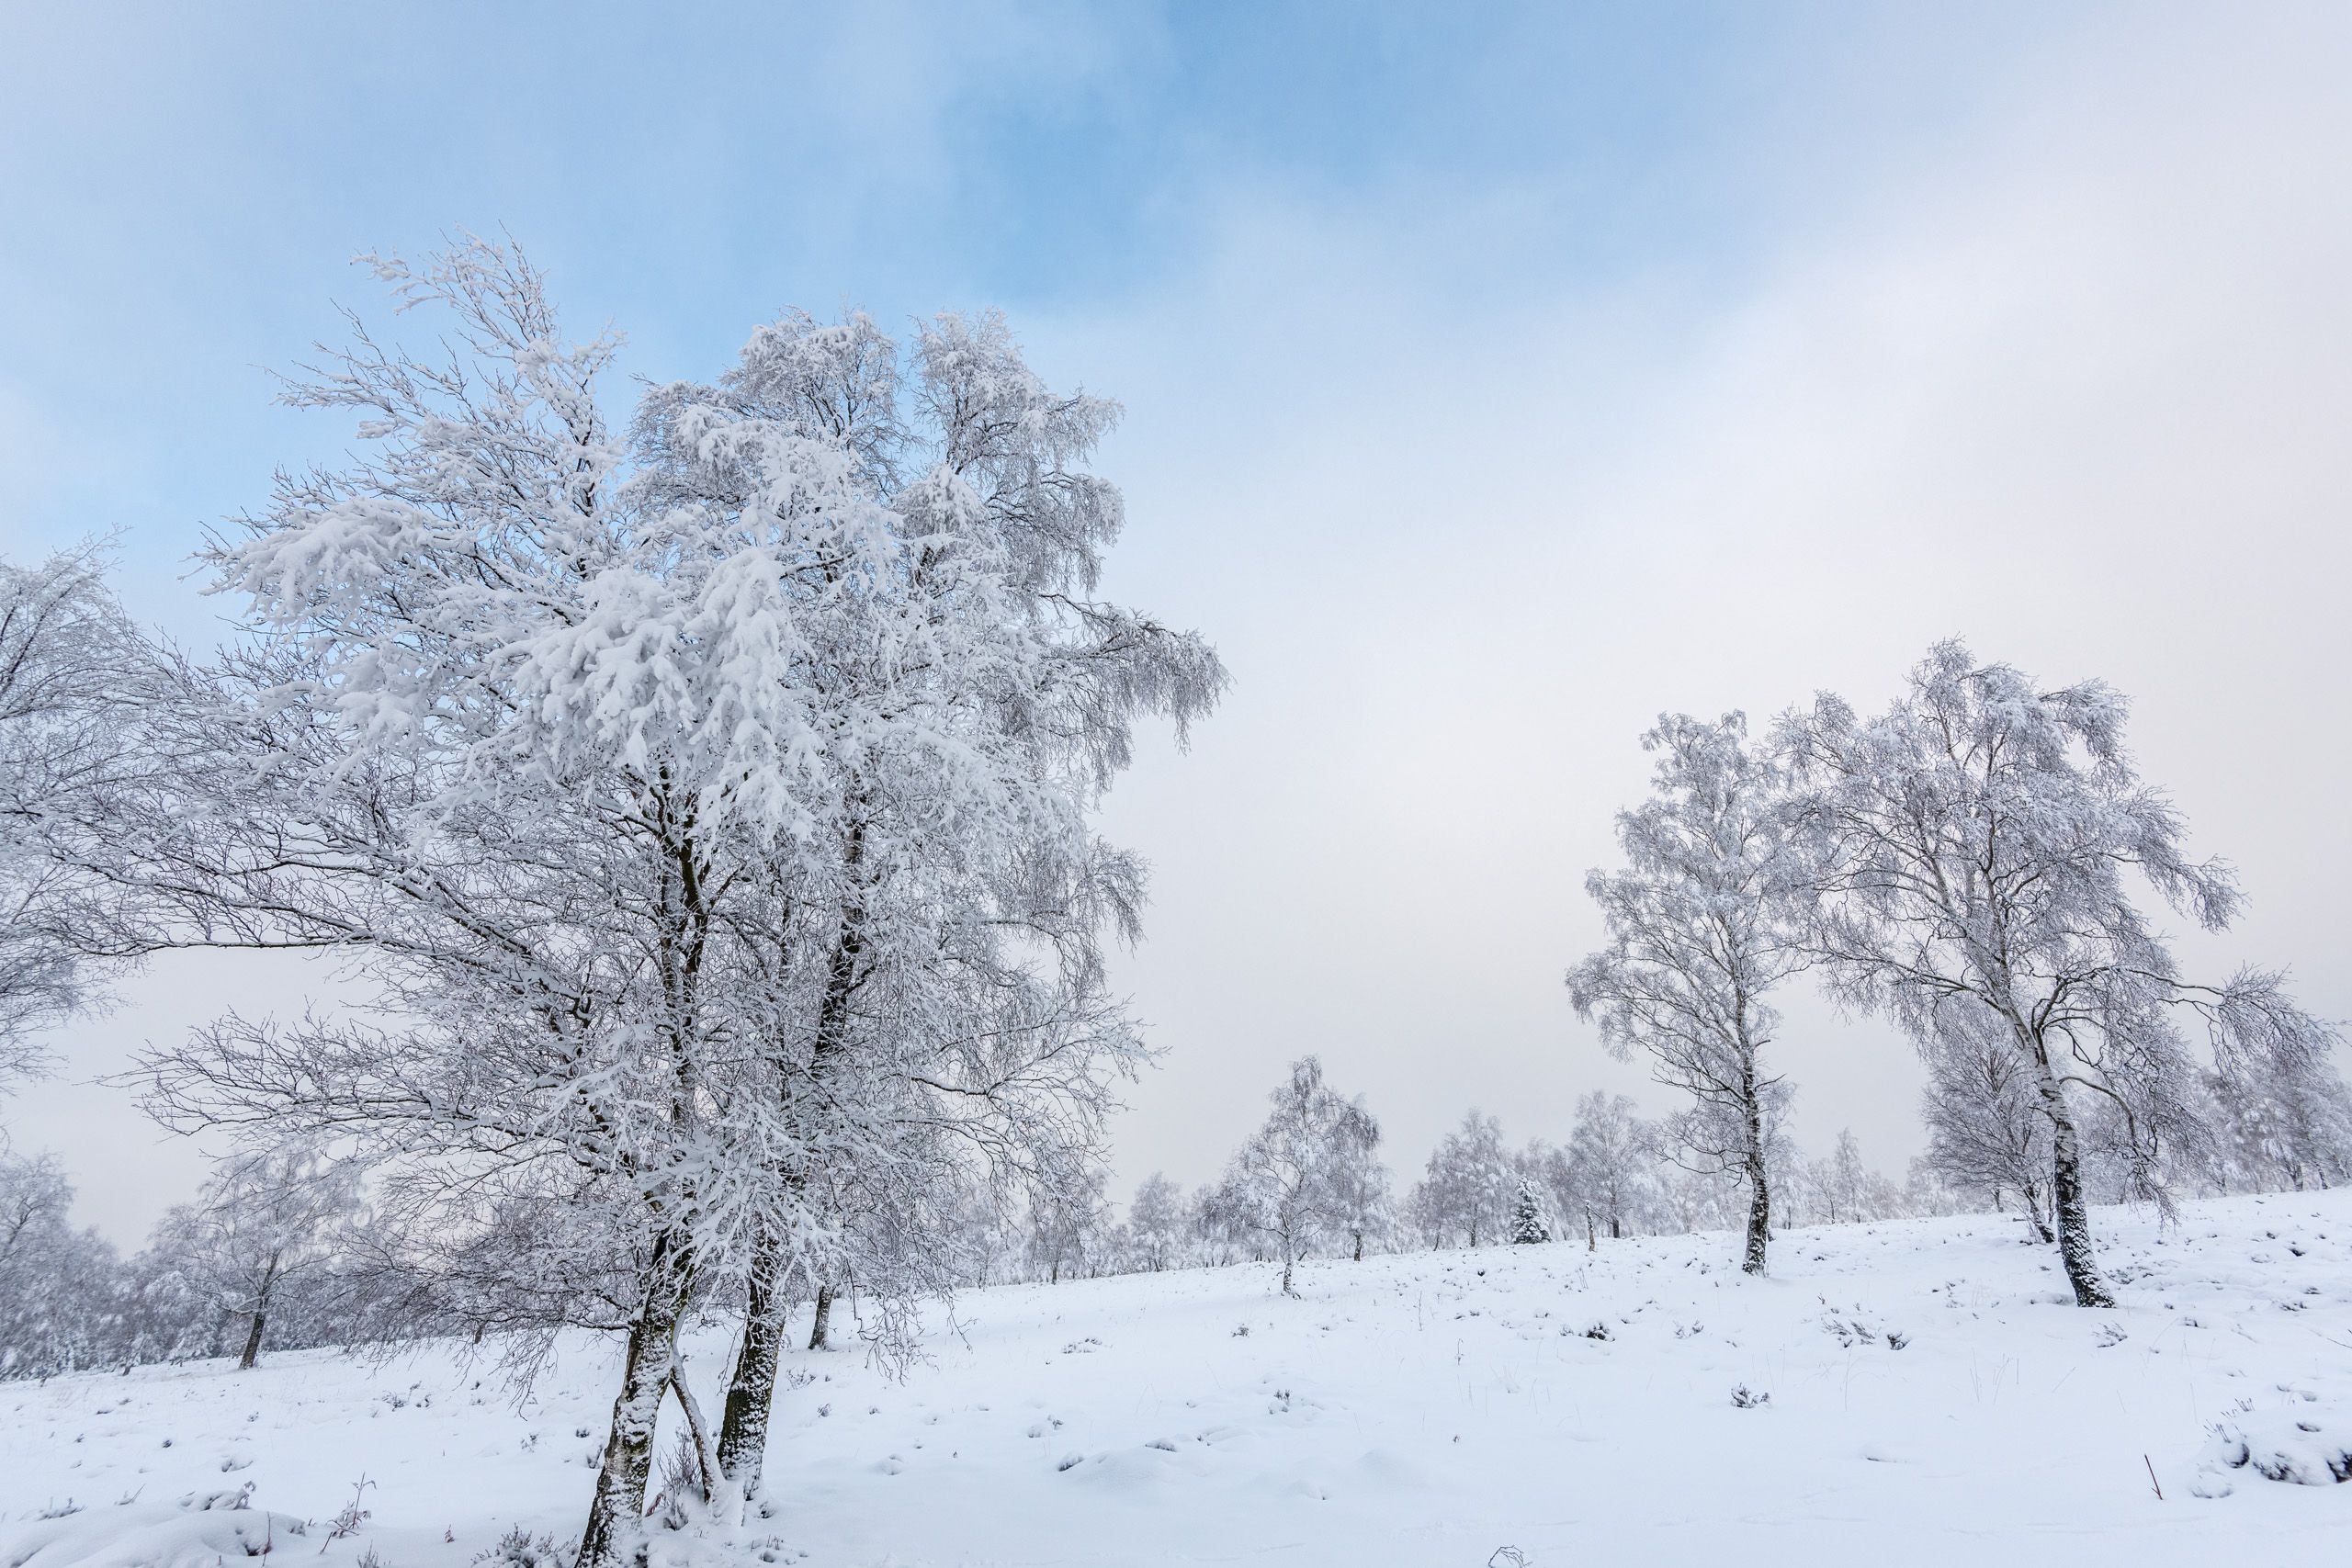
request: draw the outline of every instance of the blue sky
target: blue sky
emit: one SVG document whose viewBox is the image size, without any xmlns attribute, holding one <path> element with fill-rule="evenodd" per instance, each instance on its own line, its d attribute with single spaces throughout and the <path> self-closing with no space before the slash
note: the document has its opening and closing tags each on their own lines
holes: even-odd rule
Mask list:
<svg viewBox="0 0 2352 1568">
<path fill-rule="evenodd" d="M 158 550 L 253 496 L 270 464 L 313 449 L 331 434 L 271 413 L 262 367 L 282 366 L 334 324 L 330 302 L 368 302 L 346 259 L 365 248 L 423 249 L 453 225 L 508 229 L 557 276 L 577 322 L 621 322 L 646 375 L 707 370 L 758 316 L 786 303 L 858 302 L 888 317 L 987 301 L 1023 315 L 1116 310 L 1195 268 L 1229 204 L 1496 203 L 1509 213 L 1422 261 L 1431 290 L 1510 302 L 1629 277 L 1662 278 L 1714 299 L 1742 287 L 1777 243 L 1982 94 L 1984 62 L 2057 28 L 2040 8 L 1973 9 L 1925 28 L 1858 6 L 1305 6 L 1205 5 L 1069 7 L 162 5 L 25 7 L 0 65 L 0 415 L 10 433 L 0 479 L 10 534 L 56 538 L 119 526 Z M 139 592 L 167 615 L 180 606 L 142 568 Z"/>
<path fill-rule="evenodd" d="M 334 455 L 347 431 L 270 407 L 267 372 L 382 300 L 350 256 L 503 225 L 548 270 L 575 330 L 620 327 L 634 374 L 708 376 L 777 308 L 858 303 L 889 322 L 944 307 L 1003 306 L 1048 378 L 1119 396 L 1129 417 L 1103 457 L 1131 502 L 1111 590 L 1217 640 L 1238 682 L 1187 756 L 1155 743 L 1110 800 L 1106 826 L 1156 865 L 1149 939 L 1120 972 L 1169 1054 L 1117 1128 L 1120 1175 L 1210 1176 L 1290 1055 L 1312 1049 L 1387 1117 L 1401 1170 L 1472 1103 L 1503 1111 L 1511 1136 L 1560 1136 L 1577 1092 L 1645 1087 L 1570 1018 L 1559 975 L 1600 933 L 1577 886 L 1646 774 L 1634 739 L 1660 708 L 1770 715 L 1825 686 L 1874 705 L 1932 639 L 1954 633 L 2052 680 L 2103 675 L 2136 696 L 2139 751 L 2210 849 L 2241 863 L 2254 906 L 2242 931 L 2187 945 L 2194 964 L 2286 963 L 2322 1010 L 2352 1016 L 2352 837 L 2341 825 L 2352 476 L 2352 212 L 2340 198 L 2352 138 L 2352 11 L 2320 6 L 17 6 L 0 82 L 0 550 L 119 531 L 133 608 L 198 638 L 221 609 L 183 577 L 200 527 L 263 497 L 271 468 Z M 289 1008 L 332 981 L 300 966 L 181 956 L 130 982 L 120 1009 L 60 1037 L 67 1070 L 9 1117 L 19 1145 L 63 1149 L 92 1219 L 133 1237 L 199 1168 L 91 1077 L 226 1005 Z M 1885 1030 L 1794 997 L 1785 1043 L 1801 1140 L 1825 1147 L 1846 1124 L 1891 1168 L 1912 1153 L 1916 1067 Z"/>
</svg>

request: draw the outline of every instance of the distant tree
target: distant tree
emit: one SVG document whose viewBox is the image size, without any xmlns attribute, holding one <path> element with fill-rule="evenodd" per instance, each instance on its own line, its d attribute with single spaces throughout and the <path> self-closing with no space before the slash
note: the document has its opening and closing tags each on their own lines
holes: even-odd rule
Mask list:
<svg viewBox="0 0 2352 1568">
<path fill-rule="evenodd" d="M 1544 1213 L 1542 1200 L 1532 1180 L 1523 1176 L 1519 1180 L 1514 1198 L 1510 1226 L 1510 1240 L 1516 1245 L 1544 1243 L 1552 1239 Z"/>
<path fill-rule="evenodd" d="M 2205 1084 L 2217 1111 L 2220 1172 L 2227 1185 L 2257 1190 L 2333 1188 L 2352 1182 L 2352 1090 L 2331 1060 L 2334 1053 L 2299 1049 L 2294 1042 L 2260 1032 L 2233 1049 L 2222 1049 Z"/>
<path fill-rule="evenodd" d="M 1126 1225 L 1135 1268 L 1141 1271 L 1158 1272 L 1174 1266 L 1182 1250 L 1184 1224 L 1184 1198 L 1179 1187 L 1163 1174 L 1155 1171 L 1139 1184 L 1130 1202 Z"/>
<path fill-rule="evenodd" d="M 224 1162 L 200 1190 L 181 1235 L 185 1250 L 177 1264 L 197 1289 L 221 1311 L 244 1320 L 247 1327 L 239 1368 L 254 1367 L 272 1311 L 288 1292 L 330 1267 L 341 1230 L 354 1221 L 359 1205 L 355 1173 L 302 1149 L 237 1156 Z"/>
<path fill-rule="evenodd" d="M 1566 1153 L 1575 1173 L 1573 1180 L 1592 1224 L 1615 1239 L 1627 1234 L 1646 1195 L 1654 1148 L 1654 1132 L 1637 1116 L 1631 1098 L 1595 1090 L 1581 1098 Z"/>
<path fill-rule="evenodd" d="M 1889 1180 L 1868 1166 L 1851 1129 L 1843 1129 L 1830 1155 L 1816 1166 L 1815 1186 L 1822 1198 L 1828 1224 L 1847 1224 L 1886 1217 L 1894 1213 L 1899 1201 L 1899 1194 Z"/>
<path fill-rule="evenodd" d="M 2297 1063 L 2326 1055 L 2336 1032 L 2293 1003 L 2277 974 L 2245 969 L 2220 987 L 2190 984 L 2134 900 L 2127 873 L 2209 931 L 2227 926 L 2242 903 L 2228 866 L 2188 858 L 2179 812 L 2138 776 L 2123 746 L 2126 699 L 2098 681 L 2048 692 L 2007 664 L 1982 665 L 1956 640 L 1933 648 L 1891 709 L 1867 720 L 1828 694 L 1782 720 L 1780 745 L 1794 774 L 1816 896 L 1808 938 L 1843 1002 L 1889 1013 L 1916 1042 L 1933 1038 L 1948 1008 L 1987 1009 L 2000 1020 L 2051 1126 L 2052 1200 L 2062 1257 L 2079 1305 L 2110 1306 L 2114 1295 L 2098 1270 L 2084 1183 L 2083 1104 L 2103 1105 L 2137 1171 L 2153 1172 L 2168 1135 L 2194 1128 L 2197 1077 L 2175 1017 L 2185 1012 L 2204 1021 L 2219 1058 L 2254 1052 Z"/>
<path fill-rule="evenodd" d="M 1922 1117 L 1928 1143 L 1920 1158 L 1922 1168 L 1939 1184 L 1971 1193 L 1997 1210 L 2006 1195 L 2015 1197 L 2029 1225 L 2043 1243 L 2054 1241 L 2048 1203 L 2051 1177 L 2050 1125 L 2035 1087 L 2002 1021 L 1989 1012 L 1955 1006 L 1941 1010 L 1939 1029 L 1919 1043 L 1928 1079 L 1922 1094 Z"/>
<path fill-rule="evenodd" d="M 1786 1100 L 1786 1085 L 1763 1059 L 1780 1020 L 1764 997 L 1806 960 L 1792 910 L 1805 882 L 1785 809 L 1784 778 L 1777 765 L 1747 745 L 1745 716 L 1734 712 L 1712 725 L 1684 715 L 1665 716 L 1643 739 L 1644 749 L 1660 753 L 1650 800 L 1617 817 L 1617 838 L 1629 863 L 1622 873 L 1591 872 L 1586 890 L 1601 908 L 1611 944 L 1577 964 L 1567 978 L 1578 1015 L 1599 1019 L 1603 1043 L 1622 1060 L 1644 1052 L 1657 1081 L 1689 1095 L 1690 1103 L 1669 1125 L 1670 1144 L 1696 1171 L 1737 1173 L 1750 1190 L 1742 1268 L 1753 1275 L 1765 1269 L 1772 1213 L 1766 1146 Z"/>
<path fill-rule="evenodd" d="M 1075 1276 L 1093 1270 L 1111 1222 L 1103 1171 L 1090 1162 L 1050 1173 L 1031 1193 L 1026 1247 L 1030 1266 L 1051 1282 L 1058 1283 L 1066 1273 Z"/>
<path fill-rule="evenodd" d="M 74 1190 L 53 1158 L 23 1158 L 0 1152 L 0 1377 L 44 1376 L 97 1363 L 118 1346 L 120 1271 L 112 1248 L 93 1231 L 74 1229 L 68 1215 Z"/>
<path fill-rule="evenodd" d="M 1409 1201 L 1419 1223 L 1438 1246 L 1459 1236 L 1471 1247 L 1500 1238 L 1506 1226 L 1516 1179 L 1497 1119 L 1475 1110 L 1468 1111 L 1458 1128 L 1441 1138 Z"/>
<path fill-rule="evenodd" d="M 1310 1054 L 1293 1064 L 1287 1079 L 1272 1092 L 1270 1116 L 1234 1156 L 1222 1184 L 1221 1206 L 1229 1222 L 1270 1248 L 1281 1266 L 1280 1290 L 1293 1295 L 1296 1262 L 1327 1238 L 1342 1235 L 1359 1239 L 1368 1220 L 1366 1171 L 1380 1140 L 1380 1127 L 1358 1098 L 1347 1098 L 1329 1086 L 1318 1058 Z"/>
</svg>

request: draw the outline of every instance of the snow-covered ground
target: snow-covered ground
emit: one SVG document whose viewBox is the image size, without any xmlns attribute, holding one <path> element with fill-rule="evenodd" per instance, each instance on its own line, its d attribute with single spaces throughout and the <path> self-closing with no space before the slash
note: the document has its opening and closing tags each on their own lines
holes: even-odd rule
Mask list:
<svg viewBox="0 0 2352 1568">
<path fill-rule="evenodd" d="M 797 1358 L 815 1381 L 783 1396 L 768 1471 L 775 1510 L 741 1559 L 817 1564 L 1410 1564 L 1418 1568 L 1724 1562 L 1822 1564 L 2322 1563 L 2352 1551 L 2352 1486 L 2327 1483 L 2352 1441 L 2352 1192 L 2197 1202 L 2169 1232 L 2133 1210 L 2099 1214 L 2121 1309 L 2089 1313 L 2069 1305 L 2053 1252 L 1995 1218 L 1893 1223 L 1785 1235 L 1770 1280 L 1742 1279 L 1723 1235 L 1481 1249 L 1309 1266 L 1297 1301 L 1274 1296 L 1271 1269 L 1249 1267 L 971 1292 L 903 1383 L 881 1376 L 856 1348 Z M 371 1550 L 384 1568 L 461 1568 L 517 1524 L 572 1545 L 610 1399 L 609 1352 L 582 1341 L 517 1406 L 490 1373 L 437 1347 L 379 1367 L 323 1352 L 278 1355 L 243 1375 L 221 1362 L 0 1386 L 0 1568 L 153 1561 L 200 1568 L 259 1549 L 345 1568 Z M 723 1335 L 695 1346 L 706 1384 L 726 1359 Z M 364 1477 L 356 1531 L 327 1539 Z M 246 1510 L 200 1507 L 251 1486 Z"/>
</svg>

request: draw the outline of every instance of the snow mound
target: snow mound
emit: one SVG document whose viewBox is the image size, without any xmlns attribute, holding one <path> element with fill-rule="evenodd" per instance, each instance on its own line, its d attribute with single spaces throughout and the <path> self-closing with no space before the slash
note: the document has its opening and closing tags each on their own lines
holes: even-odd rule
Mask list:
<svg viewBox="0 0 2352 1568">
<path fill-rule="evenodd" d="M 2323 1416 L 2307 1410 L 2290 1409 L 2245 1416 L 2215 1425 L 2204 1454 L 2196 1491 L 2206 1496 L 2229 1495 L 2234 1475 L 2250 1474 L 2275 1482 L 2323 1486 L 2352 1481 L 2352 1423 L 2340 1416 Z"/>
<path fill-rule="evenodd" d="M 306 1527 L 300 1518 L 245 1507 L 243 1492 L 187 1498 L 177 1505 L 124 1505 L 77 1509 L 12 1533 L 4 1568 L 218 1568 L 243 1558 L 261 1558 L 299 1546 Z"/>
</svg>

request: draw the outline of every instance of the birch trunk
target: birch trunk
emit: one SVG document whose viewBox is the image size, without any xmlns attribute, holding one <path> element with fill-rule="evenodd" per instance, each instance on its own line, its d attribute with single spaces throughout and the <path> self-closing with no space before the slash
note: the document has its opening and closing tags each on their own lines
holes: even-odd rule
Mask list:
<svg viewBox="0 0 2352 1568">
<path fill-rule="evenodd" d="M 822 1350 L 828 1348 L 830 1313 L 833 1303 L 834 1293 L 832 1286 L 828 1283 L 820 1285 L 816 1295 L 811 1336 L 808 1344 L 809 1350 Z M 769 1387 L 772 1393 L 773 1372 L 770 1373 Z"/>
<path fill-rule="evenodd" d="M 644 1298 L 628 1332 L 621 1392 L 616 1398 L 589 1517 L 577 1559 L 577 1568 L 614 1568 L 628 1560 L 641 1526 L 660 1409 L 669 1388 L 687 1280 L 677 1258 L 675 1239 L 666 1234 L 656 1239 Z"/>
<path fill-rule="evenodd" d="M 1747 1173 L 1752 1189 L 1742 1267 L 1745 1273 L 1760 1276 L 1766 1271 L 1770 1220 L 1770 1206 L 1768 1172 L 1765 1160 L 1762 1113 L 1754 1081 L 1753 1065 L 1747 1071 L 1744 1111 L 1747 1145 Z"/>
</svg>

